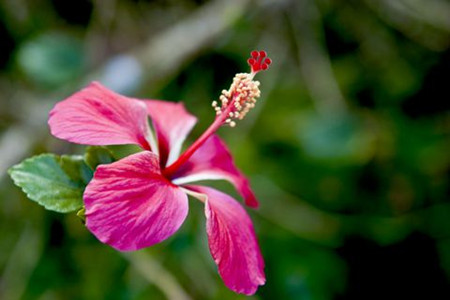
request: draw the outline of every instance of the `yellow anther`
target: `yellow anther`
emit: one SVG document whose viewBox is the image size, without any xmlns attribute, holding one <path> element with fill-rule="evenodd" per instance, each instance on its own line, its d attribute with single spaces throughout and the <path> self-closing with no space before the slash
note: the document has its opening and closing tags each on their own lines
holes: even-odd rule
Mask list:
<svg viewBox="0 0 450 300">
<path fill-rule="evenodd" d="M 254 107 L 257 99 L 261 95 L 258 86 L 261 84 L 257 81 L 253 81 L 254 74 L 238 73 L 234 78 L 229 90 L 222 90 L 219 101 L 213 101 L 212 105 L 216 111 L 217 116 L 226 111 L 228 117 L 225 122 L 233 127 L 237 124 L 231 119 L 243 119 L 250 109 Z"/>
</svg>

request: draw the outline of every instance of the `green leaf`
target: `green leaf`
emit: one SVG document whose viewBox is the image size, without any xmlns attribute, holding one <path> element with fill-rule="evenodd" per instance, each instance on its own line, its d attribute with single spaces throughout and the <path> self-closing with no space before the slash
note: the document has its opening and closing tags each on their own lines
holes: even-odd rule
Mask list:
<svg viewBox="0 0 450 300">
<path fill-rule="evenodd" d="M 86 185 L 92 177 L 92 171 L 85 163 L 82 156 L 73 156 L 65 155 L 61 157 L 51 154 L 43 154 L 25 160 L 9 169 L 8 172 L 16 185 L 18 186 L 27 194 L 28 198 L 38 203 L 49 210 L 64 213 L 75 211 L 80 209 L 83 205 L 82 197 L 84 189 Z"/>
<path fill-rule="evenodd" d="M 115 160 L 119 160 L 130 155 L 143 151 L 141 150 L 143 149 L 136 145 L 131 144 L 128 144 L 124 145 L 113 145 L 107 146 L 107 148 L 112 154 L 115 159 Z"/>
<path fill-rule="evenodd" d="M 86 150 L 84 159 L 87 165 L 93 170 L 95 170 L 98 165 L 103 164 L 108 164 L 113 162 L 116 160 L 113 154 L 110 150 L 105 147 L 99 146 L 89 146 Z"/>
<path fill-rule="evenodd" d="M 85 207 L 83 206 L 77 213 L 77 215 L 76 213 L 77 217 L 79 217 L 83 223 L 84 225 L 86 221 L 85 211 Z"/>
<path fill-rule="evenodd" d="M 62 155 L 59 159 L 59 163 L 61 167 L 66 174 L 71 180 L 80 184 L 84 186 L 87 185 L 93 176 L 93 172 L 89 166 L 86 163 L 83 156 L 79 155 Z"/>
</svg>

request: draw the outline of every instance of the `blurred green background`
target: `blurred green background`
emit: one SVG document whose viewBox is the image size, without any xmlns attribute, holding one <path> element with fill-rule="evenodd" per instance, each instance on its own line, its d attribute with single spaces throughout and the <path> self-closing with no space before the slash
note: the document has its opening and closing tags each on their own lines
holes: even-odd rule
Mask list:
<svg viewBox="0 0 450 300">
<path fill-rule="evenodd" d="M 51 137 L 46 124 L 47 114 L 53 105 L 95 79 L 118 92 L 137 97 L 181 101 L 200 119 L 189 140 L 196 138 L 214 118 L 211 101 L 230 85 L 235 73 L 247 71 L 246 59 L 252 49 L 265 49 L 273 60 L 270 71 L 257 75 L 261 83 L 262 96 L 256 108 L 235 128 L 224 128 L 218 133 L 227 141 L 239 167 L 248 175 L 261 204 L 260 210 L 250 211 L 266 262 L 267 283 L 250 299 L 450 299 L 450 204 L 449 200 L 450 66 L 450 2 L 442 0 L 363 0 L 261 0 L 202 1 L 140 0 L 0 0 L 0 299 L 246 299 L 225 288 L 217 273 L 207 247 L 202 204 L 191 200 L 189 217 L 178 233 L 163 243 L 139 252 L 122 254 L 96 241 L 74 214 L 63 215 L 47 211 L 27 199 L 6 174 L 6 170 L 26 157 L 44 152 L 65 153 L 83 153 L 83 148 Z M 219 187 L 237 196 L 227 183 L 213 183 Z"/>
</svg>

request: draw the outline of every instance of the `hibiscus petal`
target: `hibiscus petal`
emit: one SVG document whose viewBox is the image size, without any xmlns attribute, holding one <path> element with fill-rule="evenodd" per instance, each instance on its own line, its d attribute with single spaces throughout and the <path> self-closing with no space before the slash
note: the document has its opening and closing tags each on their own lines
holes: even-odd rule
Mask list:
<svg viewBox="0 0 450 300">
<path fill-rule="evenodd" d="M 210 251 L 218 268 L 220 274 L 226 286 L 235 292 L 250 295 L 254 294 L 259 286 L 265 284 L 264 263 L 257 241 L 252 223 L 248 215 L 242 206 L 235 200 L 231 197 L 214 189 L 200 186 L 185 186 L 189 190 L 206 195 L 205 208 L 205 213 L 207 220 L 206 226 Z"/>
<path fill-rule="evenodd" d="M 145 102 L 155 130 L 157 135 L 160 159 L 161 166 L 165 166 L 174 162 L 179 155 L 183 142 L 197 121 L 196 117 L 187 112 L 183 104 L 156 100 L 146 100 Z"/>
<path fill-rule="evenodd" d="M 112 164 L 100 165 L 97 169 L 92 180 L 85 189 L 84 200 L 86 212 L 86 226 L 99 240 L 121 251 L 127 251 L 136 250 L 147 247 L 166 239 L 177 231 L 187 216 L 188 208 L 187 195 L 179 188 L 170 183 L 161 175 L 158 156 L 148 150 L 129 156 Z"/>
<path fill-rule="evenodd" d="M 89 86 L 67 98 L 67 99 L 56 104 L 50 113 L 48 122 L 52 134 L 61 139 L 80 144 L 95 145 L 136 144 L 147 150 L 151 148 L 148 141 L 151 139 L 151 133 L 148 122 L 148 118 L 145 105 L 143 102 L 120 95 L 106 88 L 97 82 L 93 82 Z"/>
<path fill-rule="evenodd" d="M 187 162 L 180 167 L 173 177 L 173 182 L 176 184 L 182 184 L 202 180 L 211 180 L 222 179 L 227 180 L 232 183 L 244 199 L 246 204 L 251 207 L 258 207 L 258 202 L 251 188 L 248 180 L 239 170 L 234 163 L 230 152 L 218 136 L 213 135 L 194 153 Z"/>
</svg>

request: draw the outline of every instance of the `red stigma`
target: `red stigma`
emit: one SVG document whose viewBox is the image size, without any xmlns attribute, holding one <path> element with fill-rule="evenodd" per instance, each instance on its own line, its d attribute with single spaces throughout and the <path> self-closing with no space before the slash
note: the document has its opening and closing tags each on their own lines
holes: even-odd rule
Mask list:
<svg viewBox="0 0 450 300">
<path fill-rule="evenodd" d="M 251 68 L 252 73 L 258 73 L 259 71 L 266 70 L 268 69 L 270 64 L 273 63 L 271 59 L 267 57 L 267 53 L 264 51 L 253 51 L 251 52 L 251 56 L 247 61 Z"/>
</svg>

